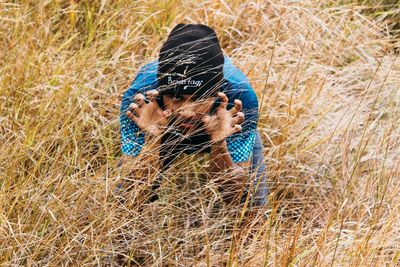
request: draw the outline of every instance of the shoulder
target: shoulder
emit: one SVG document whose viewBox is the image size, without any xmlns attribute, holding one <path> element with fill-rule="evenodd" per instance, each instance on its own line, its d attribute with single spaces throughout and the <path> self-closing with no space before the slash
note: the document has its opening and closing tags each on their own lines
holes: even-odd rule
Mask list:
<svg viewBox="0 0 400 267">
<path fill-rule="evenodd" d="M 249 83 L 249 82 L 245 74 L 238 68 L 234 65 L 232 61 L 229 57 L 225 55 L 224 58 L 225 62 L 224 63 L 224 78 L 230 82 L 234 84 Z"/>
<path fill-rule="evenodd" d="M 151 76 L 153 75 L 157 75 L 158 64 L 158 60 L 154 60 L 148 63 L 143 65 L 139 70 L 139 74 L 147 75 Z"/>
<path fill-rule="evenodd" d="M 139 92 L 145 92 L 154 88 L 157 86 L 157 77 L 158 61 L 153 61 L 146 64 L 141 67 L 140 68 L 135 77 L 131 83 L 128 88 L 123 94 L 122 99 L 122 103 L 121 108 L 125 110 L 131 102 L 132 96 Z"/>
<path fill-rule="evenodd" d="M 155 60 L 144 65 L 140 68 L 135 78 L 131 84 L 130 88 L 135 87 L 143 90 L 146 87 L 154 84 L 157 83 L 157 76 L 158 62 L 159 61 Z"/>
<path fill-rule="evenodd" d="M 244 108 L 253 108 L 258 109 L 258 101 L 257 96 L 247 77 L 240 69 L 236 67 L 228 56 L 225 56 L 224 71 L 224 75 L 225 81 L 224 91 L 232 103 L 235 99 L 239 99 L 242 101 Z"/>
</svg>

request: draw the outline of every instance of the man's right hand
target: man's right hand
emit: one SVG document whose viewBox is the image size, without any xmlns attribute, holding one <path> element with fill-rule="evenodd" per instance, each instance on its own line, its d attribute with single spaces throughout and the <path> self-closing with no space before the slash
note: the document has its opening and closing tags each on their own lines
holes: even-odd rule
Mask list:
<svg viewBox="0 0 400 267">
<path fill-rule="evenodd" d="M 168 118 L 171 114 L 170 109 L 162 110 L 158 104 L 156 99 L 158 95 L 158 90 L 152 90 L 147 92 L 146 91 L 147 100 L 143 94 L 139 94 L 135 95 L 134 99 L 135 103 L 130 104 L 129 109 L 126 114 L 141 130 L 151 135 L 156 136 L 160 136 L 164 132 L 163 128 L 165 128 L 167 124 Z"/>
</svg>

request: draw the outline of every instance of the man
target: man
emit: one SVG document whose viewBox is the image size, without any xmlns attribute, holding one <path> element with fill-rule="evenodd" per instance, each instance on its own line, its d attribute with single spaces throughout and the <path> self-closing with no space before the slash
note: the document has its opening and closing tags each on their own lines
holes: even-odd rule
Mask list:
<svg viewBox="0 0 400 267">
<path fill-rule="evenodd" d="M 221 182 L 221 190 L 226 201 L 231 202 L 247 196 L 238 194 L 243 191 L 251 193 L 253 203 L 257 206 L 266 204 L 267 192 L 265 170 L 262 153 L 262 144 L 257 130 L 258 112 L 258 104 L 256 94 L 243 73 L 234 66 L 229 58 L 223 54 L 219 41 L 214 30 L 205 25 L 197 24 L 178 24 L 171 32 L 161 49 L 158 60 L 150 63 L 141 68 L 135 79 L 123 96 L 120 121 L 121 125 L 122 152 L 129 156 L 137 156 L 145 145 L 156 142 L 159 152 L 161 167 L 165 171 L 180 153 L 210 153 L 210 164 L 208 172 L 211 176 L 225 177 Z M 248 166 L 256 175 L 253 187 L 249 188 L 250 176 L 247 171 Z M 247 184 L 244 191 L 243 184 Z"/>
</svg>

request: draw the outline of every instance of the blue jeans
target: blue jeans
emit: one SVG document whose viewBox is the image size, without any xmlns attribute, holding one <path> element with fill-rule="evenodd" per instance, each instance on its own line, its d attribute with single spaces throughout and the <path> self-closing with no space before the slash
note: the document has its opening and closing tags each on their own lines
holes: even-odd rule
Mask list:
<svg viewBox="0 0 400 267">
<path fill-rule="evenodd" d="M 257 130 L 256 140 L 253 149 L 252 157 L 251 162 L 251 172 L 256 174 L 255 180 L 250 190 L 253 196 L 254 206 L 263 206 L 267 204 L 267 200 L 268 194 L 267 184 L 266 167 L 262 151 L 263 145 L 258 131 Z"/>
</svg>

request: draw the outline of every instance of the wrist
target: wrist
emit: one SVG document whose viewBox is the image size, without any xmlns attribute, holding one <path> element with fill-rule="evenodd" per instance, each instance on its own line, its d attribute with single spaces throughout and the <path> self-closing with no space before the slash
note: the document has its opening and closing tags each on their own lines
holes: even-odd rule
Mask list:
<svg viewBox="0 0 400 267">
<path fill-rule="evenodd" d="M 211 146 L 220 146 L 226 144 L 226 139 L 224 138 L 222 139 L 211 139 Z"/>
<path fill-rule="evenodd" d="M 153 134 L 155 133 L 144 132 L 145 136 L 145 143 L 153 145 L 159 145 L 161 142 L 161 135 Z"/>
<path fill-rule="evenodd" d="M 144 142 L 145 144 L 141 150 L 140 155 L 140 162 L 144 162 L 144 166 L 149 166 L 151 165 L 155 167 L 158 166 L 159 162 L 159 153 L 158 153 L 161 142 L 161 138 L 157 138 L 156 136 L 150 135 L 146 132 L 145 131 Z"/>
<path fill-rule="evenodd" d="M 141 130 L 141 131 L 145 134 L 146 142 L 148 138 L 149 142 L 151 140 L 156 139 L 162 135 L 161 127 L 157 125 L 152 125 L 146 128 Z"/>
<path fill-rule="evenodd" d="M 228 150 L 228 146 L 226 140 L 224 139 L 218 139 L 220 140 L 211 141 L 211 145 L 210 145 L 213 157 L 221 157 L 222 155 L 229 154 Z"/>
</svg>

